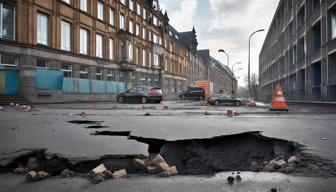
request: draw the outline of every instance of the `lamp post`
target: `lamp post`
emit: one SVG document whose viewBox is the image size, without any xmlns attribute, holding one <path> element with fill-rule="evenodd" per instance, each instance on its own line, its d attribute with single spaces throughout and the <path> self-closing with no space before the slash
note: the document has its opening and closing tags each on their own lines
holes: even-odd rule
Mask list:
<svg viewBox="0 0 336 192">
<path fill-rule="evenodd" d="M 231 88 L 232 97 L 234 94 L 234 85 L 235 73 L 234 75 L 235 71 L 234 73 L 234 67 L 237 65 L 243 64 L 240 62 L 236 62 L 238 63 L 234 63 L 232 66 L 232 71 L 231 69 L 232 75 L 232 90 Z M 241 69 L 242 71 L 242 68 L 239 68 L 240 71 Z M 237 71 L 238 71 L 238 69 L 236 70 Z"/>
<path fill-rule="evenodd" d="M 229 57 L 228 53 L 224 50 L 223 49 L 219 49 L 218 52 L 226 54 L 227 58 L 227 65 L 229 68 L 230 63 L 229 65 Z"/>
<path fill-rule="evenodd" d="M 253 35 L 259 32 L 261 32 L 265 31 L 265 29 L 261 29 L 256 31 L 255 31 L 251 34 L 249 38 L 248 57 L 248 96 L 251 97 L 251 92 L 250 77 L 250 48 L 251 42 L 250 42 Z"/>
</svg>

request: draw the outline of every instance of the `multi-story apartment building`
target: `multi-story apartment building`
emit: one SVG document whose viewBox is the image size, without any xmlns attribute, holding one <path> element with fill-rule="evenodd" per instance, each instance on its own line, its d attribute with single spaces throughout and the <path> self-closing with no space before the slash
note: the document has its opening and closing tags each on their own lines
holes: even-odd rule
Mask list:
<svg viewBox="0 0 336 192">
<path fill-rule="evenodd" d="M 288 100 L 299 101 L 336 101 L 336 4 L 336 0 L 281 0 L 279 4 L 268 33 L 260 54 L 259 79 L 260 86 L 259 93 L 260 99 L 270 100 L 276 85 L 281 85 Z"/>
<path fill-rule="evenodd" d="M 28 100 L 32 102 L 46 102 L 83 100 L 114 100 L 116 94 L 137 85 L 145 85 L 162 87 L 166 96 L 170 98 L 175 96 L 179 92 L 186 88 L 191 57 L 190 52 L 181 42 L 182 37 L 169 24 L 167 13 L 163 14 L 157 0 L 24 0 L 20 1 L 12 0 L 0 0 L 0 22 L 1 26 L 0 37 L 0 85 L 0 94 L 21 94 Z M 205 68 L 200 68 L 198 72 L 202 73 Z M 191 43 L 195 46 L 195 42 Z"/>
</svg>

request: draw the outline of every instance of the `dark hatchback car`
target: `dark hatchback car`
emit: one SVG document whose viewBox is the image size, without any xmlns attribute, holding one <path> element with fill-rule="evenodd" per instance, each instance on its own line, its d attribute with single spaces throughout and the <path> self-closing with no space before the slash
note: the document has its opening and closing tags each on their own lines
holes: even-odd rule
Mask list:
<svg viewBox="0 0 336 192">
<path fill-rule="evenodd" d="M 218 93 L 213 95 L 208 98 L 208 103 L 212 105 L 220 105 L 227 104 L 236 106 L 240 106 L 242 102 L 240 98 L 233 97 L 224 93 Z"/>
<path fill-rule="evenodd" d="M 117 101 L 120 103 L 139 103 L 139 102 L 143 104 L 151 102 L 160 103 L 163 99 L 162 89 L 160 88 L 155 88 L 147 86 L 137 86 L 139 87 L 135 87 L 123 93 L 122 93 L 117 96 Z"/>
<path fill-rule="evenodd" d="M 187 91 L 182 92 L 180 95 L 180 99 L 183 100 L 190 99 L 194 99 L 203 100 L 205 97 L 205 91 L 203 87 L 188 87 Z"/>
</svg>

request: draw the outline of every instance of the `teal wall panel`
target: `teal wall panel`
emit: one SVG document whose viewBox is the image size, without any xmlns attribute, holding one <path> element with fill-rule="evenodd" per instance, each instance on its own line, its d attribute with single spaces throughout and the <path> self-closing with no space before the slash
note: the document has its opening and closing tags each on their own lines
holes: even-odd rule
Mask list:
<svg viewBox="0 0 336 192">
<path fill-rule="evenodd" d="M 1 70 L 0 71 L 0 93 L 3 94 L 18 94 L 19 92 L 19 84 L 20 86 L 19 79 L 19 71 L 15 69 L 3 69 Z"/>
<path fill-rule="evenodd" d="M 107 82 L 107 92 L 110 93 L 117 93 L 118 91 L 117 83 L 116 82 L 108 81 Z"/>
<path fill-rule="evenodd" d="M 106 93 L 105 86 L 106 88 L 105 81 L 97 80 L 96 80 L 91 80 L 91 91 L 94 93 Z"/>
<path fill-rule="evenodd" d="M 63 86 L 62 88 L 63 92 L 68 93 L 73 93 L 75 92 L 74 87 L 74 79 L 72 78 L 65 78 L 67 77 L 63 78 Z"/>
<path fill-rule="evenodd" d="M 121 82 L 116 83 L 118 84 L 118 93 L 122 93 L 126 91 L 126 84 Z"/>
<path fill-rule="evenodd" d="M 82 93 L 90 93 L 90 80 L 86 79 L 76 79 L 77 82 L 78 80 L 79 88 L 79 92 Z"/>
<path fill-rule="evenodd" d="M 62 90 L 63 82 L 63 72 L 58 70 L 43 69 L 37 68 L 36 71 L 36 87 L 37 89 L 52 90 Z"/>
</svg>

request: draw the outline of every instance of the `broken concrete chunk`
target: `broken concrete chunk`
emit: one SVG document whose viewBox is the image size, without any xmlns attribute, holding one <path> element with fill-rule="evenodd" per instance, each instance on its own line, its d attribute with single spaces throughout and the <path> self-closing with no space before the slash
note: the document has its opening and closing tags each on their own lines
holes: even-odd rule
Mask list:
<svg viewBox="0 0 336 192">
<path fill-rule="evenodd" d="M 250 170 L 254 172 L 258 171 L 258 163 L 256 162 L 252 162 L 249 168 L 250 168 Z"/>
<path fill-rule="evenodd" d="M 105 179 L 104 177 L 100 175 L 96 175 L 92 180 L 93 185 L 94 184 L 97 184 L 106 180 Z"/>
<path fill-rule="evenodd" d="M 165 171 L 161 173 L 161 176 L 166 177 L 168 177 L 173 176 L 178 174 L 178 172 L 176 166 L 171 166 L 173 167 L 170 167 Z"/>
<path fill-rule="evenodd" d="M 77 174 L 75 172 L 68 169 L 66 169 L 61 172 L 61 176 L 65 178 L 73 177 Z"/>
<path fill-rule="evenodd" d="M 104 164 L 100 164 L 100 165 L 90 171 L 90 174 L 94 176 L 95 175 L 99 174 L 100 173 L 104 173 L 106 170 L 107 172 L 107 170 Z"/>
<path fill-rule="evenodd" d="M 161 163 L 166 163 L 163 157 L 159 154 L 157 155 L 150 161 L 149 166 L 156 166 Z"/>
<path fill-rule="evenodd" d="M 27 173 L 25 168 L 23 167 L 18 167 L 16 168 L 12 171 L 16 174 L 26 174 Z"/>
<path fill-rule="evenodd" d="M 266 165 L 263 169 L 264 172 L 274 172 L 275 171 L 274 166 L 276 164 L 270 163 Z"/>
<path fill-rule="evenodd" d="M 26 181 L 31 182 L 36 181 L 37 176 L 37 172 L 35 171 L 31 171 L 27 173 L 25 177 L 26 179 Z"/>
<path fill-rule="evenodd" d="M 156 166 L 156 170 L 159 172 L 163 172 L 169 169 L 169 165 L 168 164 L 164 162 L 165 163 L 160 163 Z"/>
<path fill-rule="evenodd" d="M 125 169 L 121 169 L 123 170 L 120 170 L 113 172 L 113 178 L 116 179 L 123 178 L 127 176 L 127 173 Z"/>
<path fill-rule="evenodd" d="M 146 170 L 146 166 L 144 160 L 138 159 L 134 159 L 133 161 L 133 165 L 136 169 L 141 170 Z"/>
<path fill-rule="evenodd" d="M 47 178 L 51 175 L 50 174 L 44 171 L 38 171 L 37 174 L 36 179 L 38 180 L 42 180 Z"/>
<path fill-rule="evenodd" d="M 291 156 L 287 161 L 288 163 L 292 163 L 297 161 L 298 160 L 296 156 Z"/>
<path fill-rule="evenodd" d="M 235 178 L 239 183 L 242 179 L 240 175 L 238 175 L 235 177 Z"/>
<path fill-rule="evenodd" d="M 110 171 L 108 170 L 103 173 L 105 178 L 105 179 L 109 179 L 113 178 L 113 173 Z"/>
<path fill-rule="evenodd" d="M 152 174 L 157 174 L 158 173 L 156 167 L 150 166 L 149 165 L 146 169 L 147 173 Z"/>
</svg>

